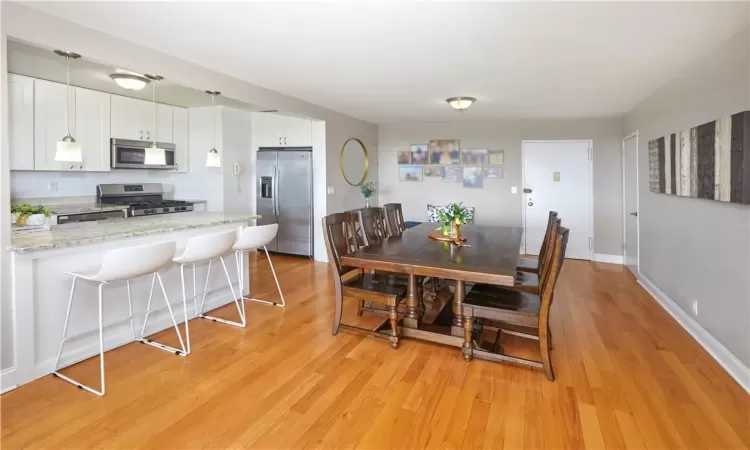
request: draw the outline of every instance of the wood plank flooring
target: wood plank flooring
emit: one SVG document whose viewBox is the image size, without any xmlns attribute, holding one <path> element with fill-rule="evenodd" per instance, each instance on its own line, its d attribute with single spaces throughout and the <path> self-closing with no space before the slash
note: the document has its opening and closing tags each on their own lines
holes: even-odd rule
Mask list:
<svg viewBox="0 0 750 450">
<path fill-rule="evenodd" d="M 465 363 L 458 349 L 405 339 L 396 351 L 385 341 L 342 332 L 331 336 L 333 290 L 327 265 L 294 258 L 273 257 L 288 305 L 285 310 L 248 302 L 248 328 L 244 330 L 202 320 L 191 320 L 192 354 L 184 359 L 135 343 L 106 353 L 107 395 L 101 399 L 49 376 L 1 396 L 2 449 L 41 448 L 326 448 L 633 448 L 637 449 L 688 448 L 747 448 L 750 442 L 750 398 L 676 322 L 619 266 L 566 260 L 552 310 L 553 358 L 558 380 L 549 383 L 541 371 L 478 360 Z M 261 298 L 275 297 L 275 287 L 265 260 L 252 257 L 251 266 L 254 294 Z M 65 370 L 87 382 L 98 383 L 98 359 L 91 359 Z M 527 354 L 534 348 L 509 338 L 505 348 Z M 357 319 L 352 301 L 344 320 L 378 323 L 377 316 Z M 216 312 L 230 319 L 237 312 L 231 304 Z M 164 341 L 176 338 L 165 332 Z"/>
</svg>

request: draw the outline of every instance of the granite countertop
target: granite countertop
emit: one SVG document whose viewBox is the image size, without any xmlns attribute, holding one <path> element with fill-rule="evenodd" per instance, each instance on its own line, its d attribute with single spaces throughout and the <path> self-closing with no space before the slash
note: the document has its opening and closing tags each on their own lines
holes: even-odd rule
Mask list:
<svg viewBox="0 0 750 450">
<path fill-rule="evenodd" d="M 60 215 L 80 214 L 98 212 L 117 211 L 128 210 L 128 205 L 121 205 L 98 203 L 69 203 L 65 204 L 53 205 L 49 206 L 53 214 Z"/>
<path fill-rule="evenodd" d="M 12 236 L 9 250 L 19 253 L 27 253 L 96 244 L 117 240 L 124 240 L 135 237 L 182 231 L 192 229 L 203 228 L 227 224 L 247 222 L 261 217 L 247 213 L 227 213 L 185 212 L 183 213 L 109 220 L 96 222 L 73 223 L 54 227 L 48 232 L 32 235 Z"/>
</svg>

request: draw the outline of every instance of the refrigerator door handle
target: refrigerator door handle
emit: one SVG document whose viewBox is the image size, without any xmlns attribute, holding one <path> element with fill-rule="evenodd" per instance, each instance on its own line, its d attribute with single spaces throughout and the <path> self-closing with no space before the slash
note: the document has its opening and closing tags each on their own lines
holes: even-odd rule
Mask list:
<svg viewBox="0 0 750 450">
<path fill-rule="evenodd" d="M 275 181 L 276 183 L 276 194 L 274 198 L 275 199 L 275 203 L 276 215 L 280 215 L 280 210 L 279 189 L 280 167 L 276 167 L 275 171 L 276 171 Z"/>
<path fill-rule="evenodd" d="M 272 178 L 271 189 L 272 193 L 271 197 L 272 203 L 272 213 L 277 216 L 276 205 L 276 198 L 277 194 L 276 183 L 276 165 L 272 165 Z"/>
</svg>

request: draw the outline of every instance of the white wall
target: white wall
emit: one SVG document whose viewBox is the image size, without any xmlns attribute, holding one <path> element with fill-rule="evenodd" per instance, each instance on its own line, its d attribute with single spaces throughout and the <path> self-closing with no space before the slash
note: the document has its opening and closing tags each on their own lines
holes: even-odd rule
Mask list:
<svg viewBox="0 0 750 450">
<path fill-rule="evenodd" d="M 445 204 L 451 202 L 462 202 L 477 209 L 477 223 L 489 225 L 521 226 L 522 221 L 521 146 L 522 140 L 593 139 L 594 150 L 594 219 L 595 253 L 622 256 L 621 119 L 582 119 L 573 120 L 474 121 L 470 122 L 386 124 L 379 126 L 378 137 L 380 146 L 379 189 L 379 204 L 391 202 L 402 203 L 405 220 L 426 221 L 426 204 Z M 396 151 L 409 149 L 410 144 L 428 143 L 432 139 L 459 139 L 462 148 L 482 148 L 505 150 L 504 179 L 486 179 L 484 189 L 464 189 L 460 183 L 444 183 L 439 179 L 426 179 L 421 183 L 399 181 Z M 519 194 L 511 194 L 510 186 L 518 186 Z"/>
<path fill-rule="evenodd" d="M 640 272 L 690 315 L 693 299 L 699 302 L 699 314 L 695 319 L 746 366 L 750 366 L 750 206 L 653 193 L 648 190 L 648 140 L 708 122 L 727 115 L 750 109 L 750 29 L 747 28 L 687 69 L 681 74 L 635 107 L 625 118 L 624 133 L 639 131 L 640 245 Z"/>
<path fill-rule="evenodd" d="M 13 352 L 14 347 L 13 314 L 12 300 L 10 295 L 10 271 L 8 254 L 5 250 L 10 243 L 10 220 L 9 216 L 10 204 L 9 188 L 10 184 L 8 136 L 7 66 L 7 51 L 6 30 L 4 26 L 0 26 L 0 146 L 2 150 L 0 154 L 0 288 L 0 331 L 2 338 L 0 344 L 0 371 L 12 367 L 15 359 Z M 0 4 L 0 23 L 5 24 L 5 14 L 4 9 Z"/>
</svg>

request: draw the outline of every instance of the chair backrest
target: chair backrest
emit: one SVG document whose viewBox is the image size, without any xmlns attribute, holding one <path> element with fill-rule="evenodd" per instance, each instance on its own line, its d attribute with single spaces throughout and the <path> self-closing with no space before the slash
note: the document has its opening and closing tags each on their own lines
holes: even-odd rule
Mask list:
<svg viewBox="0 0 750 450">
<path fill-rule="evenodd" d="M 156 272 L 171 263 L 175 255 L 176 245 L 174 241 L 158 243 L 110 250 L 105 254 L 102 265 L 97 274 L 92 277 L 93 280 L 106 282 L 130 279 L 140 276 Z"/>
<path fill-rule="evenodd" d="M 387 237 L 385 223 L 385 217 L 382 208 L 376 207 L 368 207 L 360 210 L 360 213 L 362 220 L 361 226 L 366 240 L 366 245 L 372 245 L 377 244 Z"/>
<path fill-rule="evenodd" d="M 550 270 L 553 257 L 553 251 L 555 243 L 555 238 L 561 227 L 561 219 L 554 219 L 549 227 L 549 234 L 551 237 L 548 244 L 545 247 L 544 253 L 539 256 L 538 264 L 539 286 L 540 290 Z"/>
<path fill-rule="evenodd" d="M 564 262 L 569 233 L 568 229 L 564 227 L 559 227 L 556 232 L 550 251 L 552 255 L 551 261 L 548 273 L 541 288 L 540 296 L 541 300 L 539 327 L 539 332 L 546 332 L 548 324 L 549 312 L 554 296 L 554 289 Z"/>
<path fill-rule="evenodd" d="M 270 225 L 251 226 L 243 229 L 238 242 L 234 245 L 234 249 L 239 250 L 253 250 L 264 246 L 271 242 L 276 237 L 278 230 L 278 224 L 268 224 Z"/>
<path fill-rule="evenodd" d="M 400 203 L 390 203 L 383 206 L 386 219 L 389 236 L 400 236 L 405 230 L 405 226 L 403 218 L 402 207 Z"/>
<path fill-rule="evenodd" d="M 553 225 L 557 222 L 558 226 L 562 223 L 558 218 L 558 213 L 555 211 L 549 211 L 548 222 L 544 237 L 540 248 L 538 260 L 538 265 L 537 269 L 541 274 L 542 263 L 546 256 L 547 249 L 551 247 L 553 241 L 555 236 L 555 232 L 553 229 Z"/>
<path fill-rule="evenodd" d="M 351 252 L 358 248 L 357 239 L 355 233 L 355 218 L 357 217 L 355 212 L 345 212 L 328 215 L 322 219 L 324 237 L 329 258 L 329 262 L 334 271 L 336 282 L 340 284 L 340 276 L 349 271 L 354 269 L 342 266 L 340 260 L 341 256 Z"/>
<path fill-rule="evenodd" d="M 187 244 L 183 253 L 175 259 L 179 262 L 195 262 L 202 261 L 224 255 L 231 251 L 236 241 L 237 232 L 234 230 L 217 233 L 195 236 L 189 239 Z"/>
</svg>

